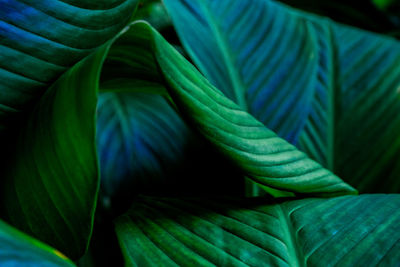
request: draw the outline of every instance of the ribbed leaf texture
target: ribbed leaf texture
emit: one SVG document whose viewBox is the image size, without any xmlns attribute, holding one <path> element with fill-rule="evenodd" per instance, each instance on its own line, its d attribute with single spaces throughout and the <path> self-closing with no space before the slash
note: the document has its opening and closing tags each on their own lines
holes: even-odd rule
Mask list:
<svg viewBox="0 0 400 267">
<path fill-rule="evenodd" d="M 164 0 L 183 44 L 195 63 L 210 82 L 225 94 L 279 135 L 295 145 L 323 165 L 363 192 L 399 192 L 400 186 L 398 161 L 400 148 L 400 89 L 400 43 L 393 39 L 335 23 L 327 19 L 296 10 L 270 0 L 224 0 L 220 1 L 202 0 Z"/>
<path fill-rule="evenodd" d="M 96 205 L 99 182 L 97 157 L 95 142 L 95 120 L 97 97 L 97 90 L 101 67 L 109 45 L 106 45 L 73 67 L 58 80 L 46 93 L 35 106 L 33 110 L 21 124 L 16 133 L 16 144 L 6 164 L 2 169 L 1 206 L 4 215 L 13 225 L 22 230 L 60 250 L 71 258 L 76 259 L 83 255 L 88 244 L 92 230 L 94 212 Z"/>
<path fill-rule="evenodd" d="M 168 174 L 174 173 L 173 169 L 184 168 L 178 164 L 184 164 L 185 147 L 189 142 L 192 134 L 180 117 L 168 103 L 164 97 L 155 94 L 118 92 L 104 92 L 100 94 L 98 105 L 97 136 L 103 189 L 107 195 L 112 196 L 127 190 L 132 196 L 132 191 L 148 190 L 152 187 L 159 187 L 158 183 L 165 184 Z"/>
<path fill-rule="evenodd" d="M 181 117 L 167 93 L 163 80 L 157 69 L 157 63 L 152 56 L 151 47 L 130 29 L 114 42 L 107 56 L 102 70 L 98 108 L 97 133 L 97 140 L 101 169 L 102 191 L 105 197 L 110 197 L 119 210 L 124 205 L 129 209 L 130 201 L 137 193 L 154 193 L 187 195 L 232 194 L 237 193 L 242 185 L 242 174 L 219 154 L 215 153 L 215 149 L 189 127 Z"/>
<path fill-rule="evenodd" d="M 138 199 L 129 212 L 116 220 L 116 230 L 125 258 L 127 266 L 283 266 L 396 266 L 400 260 L 399 248 L 400 230 L 400 195 L 362 195 L 340 197 L 329 199 L 308 199 L 276 203 L 264 199 L 252 200 L 224 200 L 145 198 Z"/>
<path fill-rule="evenodd" d="M 11 121 L 13 117 L 11 115 L 21 110 L 43 93 L 45 89 L 70 67 L 118 33 L 126 24 L 132 15 L 138 0 L 103 0 L 99 1 L 83 0 L 66 1 L 54 0 L 38 0 L 34 1 L 22 0 L 0 0 L 0 131 L 6 126 L 5 121 Z"/>
<path fill-rule="evenodd" d="M 302 194 L 325 195 L 333 195 L 355 193 L 355 190 L 315 162 L 311 160 L 303 153 L 268 129 L 261 123 L 226 97 L 206 80 L 192 65 L 171 46 L 153 29 L 146 24 L 140 22 L 133 25 L 128 35 L 132 35 L 131 48 L 148 47 L 141 53 L 147 53 L 149 58 L 155 58 L 172 98 L 182 112 L 186 114 L 201 133 L 232 161 L 243 170 L 245 174 L 255 181 L 272 188 Z"/>
</svg>

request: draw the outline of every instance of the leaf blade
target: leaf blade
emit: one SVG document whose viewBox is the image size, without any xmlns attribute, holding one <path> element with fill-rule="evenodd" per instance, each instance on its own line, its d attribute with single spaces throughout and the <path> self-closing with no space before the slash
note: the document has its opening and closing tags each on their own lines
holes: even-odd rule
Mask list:
<svg viewBox="0 0 400 267">
<path fill-rule="evenodd" d="M 276 2 L 265 0 L 239 1 L 177 0 L 166 0 L 166 6 L 183 44 L 196 64 L 209 80 L 226 95 L 238 102 L 232 95 L 231 77 L 226 73 L 233 67 L 238 75 L 234 78 L 243 81 L 242 93 L 248 104 L 248 111 L 263 123 L 327 168 L 363 192 L 397 192 L 400 188 L 397 165 L 400 124 L 397 114 L 400 110 L 398 91 L 400 83 L 400 69 L 397 63 L 400 57 L 400 43 L 394 39 L 337 24 L 323 18 L 293 9 Z M 231 51 L 229 66 L 222 65 L 224 50 Z M 222 45 L 218 40 L 222 38 L 226 41 Z M 380 177 L 388 177 L 383 184 Z"/>
<path fill-rule="evenodd" d="M 276 189 L 303 194 L 354 194 L 356 191 L 314 161 L 308 159 L 306 155 L 276 135 L 248 113 L 240 108 L 209 83 L 204 77 L 164 40 L 159 34 L 146 24 L 138 22 L 132 25 L 132 33 L 136 39 L 141 41 L 143 46 L 146 42 L 153 48 L 149 53 L 153 53 L 171 96 L 181 111 L 190 116 L 190 120 L 202 134 L 233 162 L 243 170 L 245 174 L 256 182 Z"/>
<path fill-rule="evenodd" d="M 83 61 L 74 66 L 59 79 L 40 100 L 32 111 L 21 123 L 15 134 L 16 142 L 15 150 L 6 164 L 3 168 L 4 173 L 2 191 L 2 201 L 1 205 L 4 216 L 16 227 L 57 248 L 67 255 L 74 259 L 79 258 L 86 250 L 91 234 L 99 184 L 97 154 L 95 143 L 95 120 L 98 84 L 102 64 L 110 44 L 107 44 Z"/>
<path fill-rule="evenodd" d="M 359 196 L 346 196 L 329 199 L 308 199 L 274 203 L 265 199 L 251 200 L 247 199 L 217 199 L 213 200 L 191 199 L 176 199 L 141 197 L 127 214 L 117 219 L 116 230 L 121 243 L 126 247 L 126 253 L 132 258 L 126 258 L 127 264 L 140 264 L 140 258 L 136 256 L 139 250 L 146 254 L 140 257 L 148 256 L 147 260 L 152 263 L 151 259 L 158 259 L 147 254 L 156 251 L 143 249 L 141 242 L 146 238 L 157 246 L 157 251 L 162 251 L 179 266 L 189 266 L 191 258 L 189 253 L 196 253 L 210 262 L 205 262 L 200 266 L 227 266 L 260 265 L 267 264 L 277 266 L 318 266 L 322 264 L 342 264 L 352 266 L 387 264 L 395 262 L 389 256 L 400 257 L 392 255 L 392 247 L 400 237 L 397 231 L 400 217 L 397 208 L 400 202 L 399 195 L 361 195 Z M 132 227 L 143 234 L 133 238 L 129 232 Z M 173 250 L 165 248 L 173 242 L 180 247 Z M 370 242 L 376 242 L 372 250 Z M 289 248 L 294 246 L 295 252 Z"/>
<path fill-rule="evenodd" d="M 137 0 L 119 1 L 102 1 L 101 5 L 87 1 L 60 1 L 50 0 L 34 2 L 30 1 L 2 0 L 0 3 L 2 7 L 0 14 L 0 88 L 2 92 L 0 96 L 0 128 L 4 130 L 17 114 L 31 104 L 63 73 L 70 67 L 110 39 L 122 29 L 128 21 L 137 4 Z"/>
</svg>

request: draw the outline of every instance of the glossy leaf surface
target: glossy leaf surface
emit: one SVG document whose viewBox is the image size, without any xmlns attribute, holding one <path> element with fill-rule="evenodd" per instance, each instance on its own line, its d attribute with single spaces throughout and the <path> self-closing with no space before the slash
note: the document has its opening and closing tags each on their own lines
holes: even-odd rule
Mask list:
<svg viewBox="0 0 400 267">
<path fill-rule="evenodd" d="M 302 194 L 325 195 L 333 195 L 355 193 L 355 190 L 291 145 L 276 135 L 248 113 L 240 108 L 209 83 L 192 65 L 171 46 L 153 29 L 145 23 L 137 23 L 131 27 L 130 33 L 139 47 L 148 47 L 141 54 L 147 53 L 147 58 L 155 58 L 172 98 L 183 113 L 187 115 L 200 132 L 248 176 L 256 182 L 277 189 Z"/>
<path fill-rule="evenodd" d="M 234 1 L 186 0 L 166 0 L 165 3 L 185 47 L 198 67 L 215 86 L 271 129 L 305 152 L 310 156 L 363 192 L 396 192 L 400 190 L 398 161 L 400 148 L 400 92 L 400 43 L 394 39 L 338 24 L 326 19 L 292 9 L 277 2 L 266 0 Z"/>
<path fill-rule="evenodd" d="M 12 224 L 37 238 L 55 247 L 70 257 L 76 259 L 84 253 L 91 234 L 99 181 L 98 176 L 98 167 L 95 140 L 95 117 L 97 98 L 98 82 L 101 68 L 108 46 L 104 46 L 95 53 L 69 70 L 54 84 L 40 100 L 26 119 L 22 121 L 17 133 L 15 150 L 4 169 L 3 182 L 1 193 L 1 205 L 6 217 Z"/>
<path fill-rule="evenodd" d="M 167 93 L 164 83 L 151 54 L 151 47 L 133 32 L 136 30 L 127 30 L 112 46 L 103 67 L 100 88 L 101 92 L 98 105 L 97 137 L 101 168 L 102 182 L 102 188 L 105 195 L 112 198 L 116 197 L 122 200 L 117 206 L 129 205 L 129 200 L 137 193 L 177 194 L 182 195 L 236 194 L 242 183 L 242 175 L 220 155 L 184 122 Z"/>
<path fill-rule="evenodd" d="M 116 231 L 128 266 L 303 266 L 396 266 L 400 259 L 398 238 L 400 238 L 400 195 L 361 195 L 340 197 L 329 199 L 308 199 L 274 203 L 265 199 L 251 200 L 238 199 L 234 200 L 175 199 L 157 198 L 140 198 L 126 215 L 121 216 L 116 222 Z"/>
<path fill-rule="evenodd" d="M 132 15 L 137 3 L 137 0 L 103 0 L 99 1 L 83 0 L 64 1 L 54 0 L 23 1 L 17 0 L 0 0 L 0 7 L 0 130 L 6 127 L 6 121 L 12 121 L 12 115 L 24 109 L 35 100 L 63 73 L 70 67 L 113 37 L 125 26 Z"/>
</svg>

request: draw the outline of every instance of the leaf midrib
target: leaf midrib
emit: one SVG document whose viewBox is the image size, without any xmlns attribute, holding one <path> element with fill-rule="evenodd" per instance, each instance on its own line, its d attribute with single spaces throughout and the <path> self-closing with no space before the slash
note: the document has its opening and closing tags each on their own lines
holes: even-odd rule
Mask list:
<svg viewBox="0 0 400 267">
<path fill-rule="evenodd" d="M 292 224 L 289 216 L 287 211 L 281 205 L 277 205 L 277 214 L 282 225 L 282 229 L 283 235 L 285 239 L 285 243 L 288 251 L 289 261 L 290 266 L 295 267 L 303 267 L 307 266 L 304 254 L 301 248 L 297 238 L 297 234 Z"/>
<path fill-rule="evenodd" d="M 246 111 L 249 111 L 248 108 L 247 102 L 243 93 L 245 88 L 242 82 L 239 77 L 240 76 L 237 70 L 234 66 L 235 66 L 231 50 L 227 43 L 226 37 L 222 33 L 216 19 L 209 10 L 203 0 L 197 0 L 202 3 L 199 5 L 201 9 L 204 13 L 205 18 L 209 23 L 210 28 L 215 37 L 217 45 L 222 55 L 224 65 L 228 71 L 229 78 L 232 83 L 235 101 L 240 107 Z"/>
</svg>

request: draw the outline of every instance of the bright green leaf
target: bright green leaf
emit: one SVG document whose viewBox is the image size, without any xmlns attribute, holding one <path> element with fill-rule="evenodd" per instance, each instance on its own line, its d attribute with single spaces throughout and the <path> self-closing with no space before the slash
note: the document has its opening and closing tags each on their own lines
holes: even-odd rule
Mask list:
<svg viewBox="0 0 400 267">
<path fill-rule="evenodd" d="M 135 202 L 130 211 L 116 220 L 116 230 L 125 258 L 127 266 L 361 266 L 396 266 L 400 260 L 400 242 L 400 195 L 362 195 L 340 197 L 329 199 L 307 199 L 276 203 L 264 199 L 252 200 L 247 199 L 225 200 L 142 198 Z"/>
<path fill-rule="evenodd" d="M 315 162 L 311 160 L 303 153 L 276 135 L 253 117 L 227 98 L 214 87 L 182 56 L 172 47 L 153 29 L 148 25 L 140 22 L 133 25 L 126 35 L 131 37 L 131 47 L 134 52 L 137 47 L 144 47 L 140 54 L 148 58 L 155 58 L 174 101 L 184 114 L 189 116 L 192 122 L 199 131 L 248 176 L 256 182 L 275 189 L 303 194 L 324 195 L 333 195 L 355 193 L 355 190 Z"/>
<path fill-rule="evenodd" d="M 329 20 L 289 8 L 277 2 L 266 0 L 223 0 L 219 1 L 201 0 L 164 0 L 183 44 L 198 67 L 215 86 L 271 129 L 292 143 L 349 183 L 364 192 L 398 192 L 400 188 L 400 170 L 398 162 L 400 155 L 400 66 L 400 43 L 393 39 L 337 24 Z"/>
</svg>

